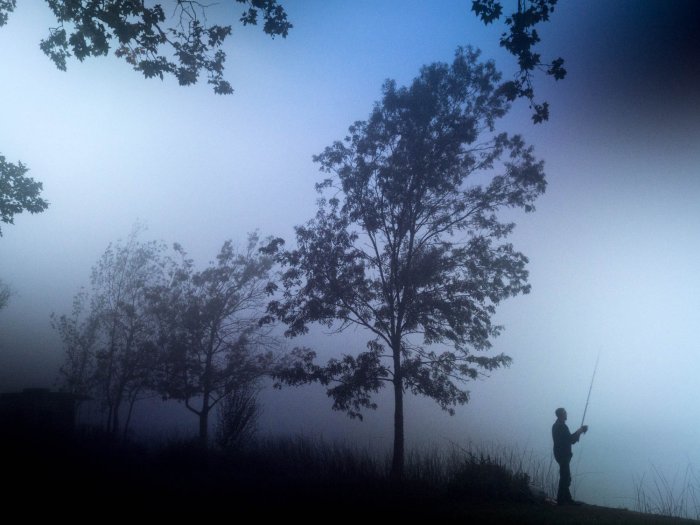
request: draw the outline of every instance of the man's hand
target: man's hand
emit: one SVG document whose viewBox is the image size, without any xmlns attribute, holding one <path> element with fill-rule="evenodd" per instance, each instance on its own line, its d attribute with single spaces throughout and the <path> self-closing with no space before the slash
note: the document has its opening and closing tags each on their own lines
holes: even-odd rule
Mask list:
<svg viewBox="0 0 700 525">
<path fill-rule="evenodd" d="M 581 425 L 580 432 L 585 433 L 586 433 L 588 429 L 588 425 L 583 425 L 582 427 Z"/>
</svg>

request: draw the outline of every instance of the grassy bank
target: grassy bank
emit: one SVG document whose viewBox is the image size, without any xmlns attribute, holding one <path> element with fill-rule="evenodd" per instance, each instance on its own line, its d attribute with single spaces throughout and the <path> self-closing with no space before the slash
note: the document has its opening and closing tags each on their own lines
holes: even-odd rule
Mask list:
<svg viewBox="0 0 700 525">
<path fill-rule="evenodd" d="M 452 450 L 409 454 L 405 478 L 400 484 L 389 480 L 389 460 L 351 447 L 299 439 L 265 439 L 238 450 L 203 450 L 190 441 L 156 445 L 120 444 L 97 434 L 75 441 L 24 439 L 4 444 L 12 453 L 12 461 L 4 476 L 10 482 L 6 500 L 30 508 L 78 517 L 98 510 L 94 517 L 154 513 L 163 516 L 224 516 L 235 521 L 243 517 L 297 519 L 307 522 L 359 520 L 424 519 L 473 523 L 589 524 L 661 524 L 684 523 L 679 519 L 592 506 L 555 507 L 542 498 L 538 487 L 551 481 L 551 473 L 537 466 L 537 461 L 523 454 L 500 450 L 466 450 L 455 446 Z"/>
</svg>

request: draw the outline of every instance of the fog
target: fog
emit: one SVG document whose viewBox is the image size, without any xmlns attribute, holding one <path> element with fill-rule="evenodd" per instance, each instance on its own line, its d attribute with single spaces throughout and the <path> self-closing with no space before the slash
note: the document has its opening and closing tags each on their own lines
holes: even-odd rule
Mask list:
<svg viewBox="0 0 700 525">
<path fill-rule="evenodd" d="M 561 3 L 540 31 L 544 60 L 562 55 L 569 75 L 561 82 L 537 78 L 536 96 L 551 103 L 550 121 L 533 126 L 526 102 L 517 101 L 501 128 L 521 133 L 545 162 L 548 186 L 532 214 L 518 214 L 512 243 L 528 257 L 532 293 L 503 302 L 495 319 L 506 327 L 492 351 L 513 357 L 513 366 L 469 385 L 471 400 L 451 417 L 430 400 L 411 398 L 406 403 L 406 437 L 410 448 L 486 441 L 531 450 L 549 462 L 554 408 L 566 406 L 573 431 L 582 417 L 596 358 L 601 356 L 585 420 L 591 429 L 574 448 L 572 467 L 576 499 L 614 506 L 633 506 L 633 482 L 654 466 L 672 477 L 690 465 L 700 469 L 700 404 L 700 355 L 696 330 L 699 321 L 700 159 L 700 3 L 689 1 L 598 1 Z M 293 27 L 287 39 L 270 39 L 258 29 L 236 27 L 227 48 L 227 75 L 236 93 L 217 97 L 206 84 L 182 89 L 172 80 L 145 80 L 113 57 L 69 62 L 67 73 L 58 71 L 37 46 L 53 22 L 40 2 L 22 2 L 0 33 L 1 99 L 0 152 L 11 162 L 23 161 L 42 184 L 51 208 L 39 215 L 17 215 L 14 225 L 1 225 L 0 277 L 15 293 L 0 315 L 0 392 L 32 386 L 54 387 L 63 349 L 49 322 L 51 313 L 69 313 L 73 295 L 89 282 L 90 270 L 109 243 L 126 237 L 137 220 L 149 226 L 144 238 L 181 243 L 200 266 L 210 261 L 227 238 L 244 244 L 247 232 L 281 236 L 292 243 L 293 228 L 315 214 L 314 184 L 324 176 L 310 158 L 344 135 L 350 123 L 367 117 L 386 77 L 406 85 L 425 63 L 451 60 L 457 45 L 474 44 L 508 76 L 515 71 L 514 59 L 497 46 L 502 27 L 483 27 L 471 12 L 469 1 L 376 1 L 338 2 L 283 0 Z M 262 432 L 299 434 L 381 448 L 392 446 L 391 400 L 380 395 L 380 408 L 360 422 L 331 411 L 331 402 L 320 387 L 263 391 Z M 184 409 L 151 402 L 137 409 L 135 427 L 150 433 L 186 432 L 195 423 Z M 328 335 L 319 330 L 304 341 L 328 356 L 364 345 L 363 334 Z"/>
</svg>

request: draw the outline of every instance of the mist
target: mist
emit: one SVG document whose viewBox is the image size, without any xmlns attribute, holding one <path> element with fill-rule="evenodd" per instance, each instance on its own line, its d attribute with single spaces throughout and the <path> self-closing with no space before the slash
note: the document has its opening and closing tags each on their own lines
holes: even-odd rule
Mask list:
<svg viewBox="0 0 700 525">
<path fill-rule="evenodd" d="M 525 137 L 545 164 L 548 186 L 532 214 L 514 214 L 513 245 L 527 256 L 531 293 L 504 301 L 494 319 L 506 328 L 491 351 L 512 356 L 512 365 L 469 384 L 470 401 L 450 416 L 429 400 L 409 396 L 406 402 L 406 435 L 408 449 L 490 442 L 534 451 L 545 463 L 551 461 L 551 428 L 556 407 L 566 407 L 573 428 L 583 415 L 595 363 L 600 358 L 585 420 L 591 429 L 573 449 L 574 497 L 606 506 L 633 506 L 634 481 L 654 467 L 672 476 L 690 465 L 700 469 L 700 428 L 690 423 L 700 418 L 697 323 L 699 314 L 700 164 L 700 3 L 659 1 L 562 2 L 540 32 L 544 58 L 563 56 L 568 73 L 564 81 L 536 78 L 536 94 L 550 103 L 550 121 L 533 126 L 526 102 L 517 100 L 502 127 Z M 312 218 L 316 210 L 314 184 L 324 177 L 311 157 L 345 135 L 352 122 L 367 118 L 387 77 L 407 85 L 424 64 L 451 60 L 458 45 L 474 45 L 507 76 L 515 71 L 514 59 L 497 45 L 502 27 L 483 26 L 470 11 L 470 2 L 365 1 L 349 3 L 291 0 L 282 2 L 294 27 L 287 39 L 270 39 L 258 31 L 239 28 L 228 43 L 227 73 L 235 94 L 216 97 L 205 83 L 183 89 L 173 80 L 146 80 L 112 57 L 69 62 L 67 72 L 58 71 L 37 46 L 53 22 L 43 4 L 23 2 L 0 32 L 0 60 L 4 65 L 0 154 L 29 165 L 29 175 L 42 182 L 49 209 L 38 215 L 23 214 L 1 229 L 0 277 L 14 292 L 0 316 L 0 392 L 13 392 L 28 387 L 56 388 L 64 350 L 49 316 L 70 312 L 74 294 L 89 283 L 90 271 L 109 243 L 126 238 L 137 220 L 148 226 L 143 238 L 182 244 L 200 267 L 207 265 L 227 238 L 243 245 L 249 231 L 293 241 L 294 227 Z M 379 408 L 358 421 L 331 409 L 331 401 L 319 385 L 277 390 L 268 386 L 262 392 L 262 434 L 319 436 L 385 451 L 392 445 L 392 405 L 388 389 L 377 397 Z M 135 407 L 134 435 L 157 436 L 195 432 L 196 421 L 179 404 L 151 400 Z M 335 334 L 319 329 L 288 346 L 305 344 L 328 356 L 363 347 L 368 337 L 359 331 Z"/>
</svg>

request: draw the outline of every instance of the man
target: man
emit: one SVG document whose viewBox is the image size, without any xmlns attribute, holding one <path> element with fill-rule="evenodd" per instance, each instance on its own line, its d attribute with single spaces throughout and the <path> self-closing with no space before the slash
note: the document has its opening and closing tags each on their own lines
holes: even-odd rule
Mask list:
<svg viewBox="0 0 700 525">
<path fill-rule="evenodd" d="M 569 488 L 571 483 L 570 463 L 572 456 L 572 444 L 578 442 L 582 433 L 586 433 L 588 429 L 587 425 L 582 426 L 572 434 L 566 424 L 567 416 L 567 411 L 563 408 L 558 408 L 554 411 L 557 418 L 552 427 L 553 446 L 554 456 L 560 468 L 560 473 L 557 497 L 557 501 L 558 505 L 574 505 L 579 503 L 573 501 Z"/>
</svg>

